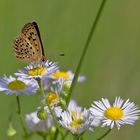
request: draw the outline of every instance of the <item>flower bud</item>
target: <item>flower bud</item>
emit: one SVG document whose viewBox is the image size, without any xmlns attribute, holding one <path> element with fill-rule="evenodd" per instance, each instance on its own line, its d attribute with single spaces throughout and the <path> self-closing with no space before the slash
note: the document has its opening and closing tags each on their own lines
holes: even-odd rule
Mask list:
<svg viewBox="0 0 140 140">
<path fill-rule="evenodd" d="M 56 127 L 54 125 L 51 129 L 51 132 L 55 133 L 56 131 Z"/>
<path fill-rule="evenodd" d="M 48 118 L 48 114 L 46 110 L 42 109 L 39 109 L 37 113 L 38 118 L 41 120 L 46 120 Z"/>
<path fill-rule="evenodd" d="M 67 81 L 63 83 L 65 84 L 63 86 L 64 90 L 66 90 L 66 91 L 70 89 L 72 81 Z"/>
<path fill-rule="evenodd" d="M 16 131 L 13 127 L 12 122 L 11 124 L 10 122 L 9 127 L 7 131 L 7 136 L 11 137 L 15 135 L 16 133 Z"/>
</svg>

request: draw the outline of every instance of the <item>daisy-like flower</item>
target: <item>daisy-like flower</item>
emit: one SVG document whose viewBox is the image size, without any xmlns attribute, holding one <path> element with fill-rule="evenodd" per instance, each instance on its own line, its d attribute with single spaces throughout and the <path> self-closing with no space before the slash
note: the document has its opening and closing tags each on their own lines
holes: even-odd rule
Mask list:
<svg viewBox="0 0 140 140">
<path fill-rule="evenodd" d="M 51 84 L 50 85 L 50 86 L 46 93 L 46 99 L 45 100 L 43 99 L 45 103 L 47 102 L 48 103 L 52 106 L 57 106 L 60 101 L 60 93 L 62 89 L 62 84 L 64 83 L 57 82 L 59 83 Z M 44 87 L 44 82 L 43 85 Z"/>
<path fill-rule="evenodd" d="M 52 87 L 54 92 L 54 88 L 53 87 L 57 88 L 58 93 L 60 93 L 62 91 L 62 87 L 63 88 L 67 90 L 69 90 L 70 87 L 74 76 L 74 72 L 73 74 L 72 71 L 65 71 L 67 72 L 58 70 L 54 72 L 46 78 L 46 76 L 43 76 L 41 80 L 42 80 L 42 84 L 45 90 L 46 89 L 50 88 L 50 84 L 51 85 L 51 89 L 52 91 Z M 84 76 L 79 76 L 78 81 L 78 82 L 82 82 L 86 79 L 85 78 Z M 58 90 L 59 88 L 59 92 Z"/>
<path fill-rule="evenodd" d="M 51 110 L 52 110 L 54 115 L 55 115 L 56 118 L 60 118 L 62 112 L 62 108 L 60 106 L 56 106 L 55 108 L 55 106 L 51 106 Z M 48 113 L 49 115 L 50 113 L 50 111 L 48 107 L 49 106 L 45 106 L 44 108 Z"/>
<path fill-rule="evenodd" d="M 51 74 L 51 78 L 55 80 L 57 80 L 61 78 L 65 80 L 63 81 L 72 81 L 74 76 L 74 73 L 73 72 L 69 70 L 70 71 L 63 71 L 57 70 L 57 71 Z M 83 82 L 85 79 L 85 77 L 83 76 L 79 76 L 78 78 L 78 82 Z"/>
<path fill-rule="evenodd" d="M 60 102 L 60 98 L 58 93 L 54 92 L 50 92 L 50 94 L 49 92 L 46 99 L 47 101 L 50 105 L 56 105 Z"/>
<path fill-rule="evenodd" d="M 47 60 L 48 61 L 42 62 L 39 64 L 30 65 L 26 66 L 23 70 L 20 70 L 16 73 L 15 74 L 16 76 L 28 79 L 31 78 L 40 78 L 45 75 L 46 76 L 48 76 L 57 70 L 58 68 L 57 64 Z"/>
<path fill-rule="evenodd" d="M 28 94 L 33 94 L 33 93 L 35 94 L 39 87 L 37 81 L 33 79 L 29 80 L 26 79 L 26 80 L 22 78 L 18 78 L 20 77 L 16 78 L 11 76 L 7 77 L 5 74 L 3 78 L 0 78 L 0 91 L 2 91 L 6 93 L 7 94 L 14 94 L 18 95 L 22 93 L 25 94 L 30 95 Z"/>
<path fill-rule="evenodd" d="M 128 124 L 133 125 L 136 120 L 138 120 L 139 116 L 140 109 L 139 111 L 138 107 L 132 102 L 129 102 L 129 99 L 124 102 L 120 97 L 116 97 L 115 100 L 114 104 L 111 107 L 109 100 L 105 98 L 106 99 L 102 98 L 102 100 L 97 102 L 96 100 L 90 109 L 92 115 L 96 118 L 102 121 L 102 127 L 106 126 L 110 126 L 111 128 L 112 129 L 116 123 L 117 128 L 120 129 L 121 125 Z"/>
<path fill-rule="evenodd" d="M 47 133 L 54 125 L 54 123 L 52 118 L 48 113 L 48 116 L 46 120 L 40 120 L 37 115 L 37 111 L 35 112 L 33 112 L 29 114 L 26 114 L 25 120 L 29 128 L 32 132 L 43 133 Z"/>
<path fill-rule="evenodd" d="M 44 107 L 44 111 L 48 112 L 47 113 L 47 115 L 46 119 L 39 119 L 38 115 L 38 111 L 42 108 L 40 106 L 39 108 L 38 106 L 37 111 L 33 112 L 29 114 L 26 114 L 25 119 L 26 122 L 29 128 L 32 132 L 36 132 L 40 134 L 42 134 L 46 133 L 50 130 L 55 127 L 53 119 L 48 108 L 48 106 L 46 106 Z M 57 106 L 59 107 L 53 107 L 51 108 L 56 118 L 59 118 L 61 114 L 62 110 L 61 107 Z"/>
<path fill-rule="evenodd" d="M 61 126 L 71 131 L 73 133 L 71 134 L 76 134 L 78 135 L 82 133 L 86 130 L 89 129 L 90 125 L 90 122 L 89 117 L 90 113 L 89 110 L 88 110 L 84 108 L 84 109 L 78 106 L 77 105 L 74 101 L 70 101 L 68 108 L 68 111 L 63 111 L 61 114 L 61 116 L 59 122 Z"/>
</svg>

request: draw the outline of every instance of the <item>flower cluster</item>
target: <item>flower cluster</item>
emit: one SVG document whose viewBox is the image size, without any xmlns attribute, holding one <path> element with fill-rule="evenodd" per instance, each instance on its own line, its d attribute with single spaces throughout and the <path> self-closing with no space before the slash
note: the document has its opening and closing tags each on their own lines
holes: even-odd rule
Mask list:
<svg viewBox="0 0 140 140">
<path fill-rule="evenodd" d="M 14 94 L 18 96 L 21 94 L 31 95 L 32 94 L 38 94 L 40 97 L 40 104 L 36 111 L 25 115 L 25 121 L 27 125 L 30 130 L 30 133 L 36 133 L 42 136 L 47 136 L 48 134 L 55 133 L 61 129 L 65 129 L 73 135 L 78 137 L 82 135 L 87 131 L 93 131 L 95 127 L 102 126 L 100 127 L 109 126 L 111 130 L 116 124 L 118 130 L 123 124 L 128 124 L 133 125 L 137 119 L 138 121 L 140 111 L 138 107 L 134 103 L 129 101 L 129 99 L 125 101 L 119 97 L 116 97 L 112 105 L 107 98 L 103 98 L 99 101 L 95 101 L 91 104 L 89 108 L 82 107 L 78 105 L 76 101 L 72 100 L 69 101 L 67 100 L 69 92 L 74 75 L 71 71 L 61 71 L 56 63 L 46 60 L 48 61 L 42 62 L 39 64 L 34 64 L 26 66 L 23 70 L 18 70 L 14 75 L 16 76 L 11 76 L 4 75 L 0 80 L 0 91 L 4 92 L 9 95 Z M 77 82 L 84 82 L 85 78 L 84 76 L 79 76 Z"/>
</svg>

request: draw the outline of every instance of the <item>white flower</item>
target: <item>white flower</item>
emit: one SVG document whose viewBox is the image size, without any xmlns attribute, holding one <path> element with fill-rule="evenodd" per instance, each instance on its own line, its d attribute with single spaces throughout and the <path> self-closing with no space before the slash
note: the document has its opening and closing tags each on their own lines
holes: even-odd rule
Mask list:
<svg viewBox="0 0 140 140">
<path fill-rule="evenodd" d="M 54 115 L 55 115 L 56 118 L 59 118 L 60 117 L 62 112 L 62 108 L 60 106 L 56 106 L 55 108 L 55 106 L 51 106 L 51 110 L 52 110 Z M 49 110 L 48 106 L 45 106 L 44 109 L 45 110 L 49 113 L 47 114 L 50 114 L 50 110 Z M 40 107 L 37 108 L 40 109 Z"/>
<path fill-rule="evenodd" d="M 59 106 L 55 107 L 54 107 L 53 111 L 54 109 L 54 115 L 58 118 L 60 118 L 62 112 L 62 108 Z"/>
<path fill-rule="evenodd" d="M 68 108 L 68 110 L 61 113 L 61 116 L 59 121 L 60 125 L 61 125 L 65 128 L 71 131 L 73 135 L 74 134 L 80 134 L 84 132 L 85 130 L 89 129 L 90 125 L 89 114 L 90 113 L 89 110 L 85 109 L 86 108 L 82 109 L 81 107 L 77 106 L 77 105 L 74 101 L 70 101 Z"/>
<path fill-rule="evenodd" d="M 42 84 L 45 90 L 49 88 L 51 88 L 49 89 L 53 92 L 56 92 L 60 94 L 60 93 L 64 91 L 65 92 L 67 92 L 68 91 L 71 86 L 72 81 L 74 77 L 74 73 L 71 72 L 73 71 L 65 71 L 67 72 L 58 70 L 54 72 L 46 78 L 45 74 L 42 78 Z M 79 76 L 78 81 L 79 82 L 83 82 L 85 79 L 85 77 L 83 76 Z M 66 89 L 67 91 L 65 91 Z"/>
<path fill-rule="evenodd" d="M 61 78 L 65 80 L 63 81 L 72 81 L 74 76 L 74 73 L 73 72 L 69 70 L 67 71 L 63 71 L 57 70 L 56 72 L 52 73 L 50 77 L 55 80 L 57 80 Z M 85 79 L 85 77 L 83 76 L 79 76 L 78 78 L 78 82 L 83 82 Z"/>
<path fill-rule="evenodd" d="M 15 74 L 16 76 L 28 79 L 31 78 L 40 78 L 45 75 L 46 76 L 48 76 L 57 70 L 58 68 L 57 64 L 47 60 L 48 61 L 42 62 L 40 63 L 42 64 L 39 64 L 29 65 L 24 68 L 26 69 L 20 70 L 16 73 Z"/>
<path fill-rule="evenodd" d="M 3 78 L 0 78 L 0 91 L 2 91 L 6 93 L 7 94 L 15 94 L 17 95 L 22 93 L 25 94 L 29 95 L 35 93 L 37 92 L 35 91 L 37 91 L 39 87 L 37 81 L 33 79 L 29 80 L 26 79 L 26 80 L 22 78 L 18 78 L 20 77 L 16 78 L 11 76 L 7 77 L 5 74 Z"/>
<path fill-rule="evenodd" d="M 64 79 L 61 78 L 57 80 L 55 80 L 49 77 L 43 76 L 42 76 L 41 80 L 43 88 L 44 88 L 44 90 L 50 89 L 53 93 L 54 92 L 60 93 L 64 84 Z"/>
<path fill-rule="evenodd" d="M 112 129 L 116 123 L 117 128 L 120 129 L 121 125 L 128 124 L 133 125 L 136 120 L 138 120 L 139 116 L 140 109 L 139 111 L 138 108 L 133 102 L 129 102 L 129 99 L 124 102 L 120 97 L 116 97 L 113 106 L 111 106 L 107 98 L 104 99 L 103 97 L 102 100 L 97 102 L 96 100 L 90 109 L 92 115 L 97 119 L 101 120 L 102 122 L 102 127 L 106 126 L 110 126 L 111 128 Z"/>
<path fill-rule="evenodd" d="M 62 108 L 59 106 L 51 106 L 51 109 L 56 118 L 60 118 L 62 112 Z M 50 116 L 50 111 L 48 107 L 49 106 L 44 106 L 44 110 L 46 110 L 46 111 Z M 38 106 L 37 111 L 41 109 L 41 107 L 39 107 Z"/>
<path fill-rule="evenodd" d="M 47 96 L 46 101 L 52 106 L 57 105 L 60 101 L 60 97 L 58 93 L 56 92 L 51 92 L 47 94 Z"/>
<path fill-rule="evenodd" d="M 37 115 L 37 112 L 33 112 L 31 113 L 26 115 L 25 120 L 28 126 L 32 132 L 46 132 L 51 128 L 55 125 L 54 124 L 51 116 L 49 114 L 48 117 L 46 120 L 40 120 Z"/>
<path fill-rule="evenodd" d="M 65 95 L 68 94 L 69 89 L 71 85 L 74 75 L 71 71 L 63 72 L 65 71 L 62 71 L 58 70 L 54 72 L 47 76 L 45 75 L 44 74 L 41 78 L 42 85 L 44 89 L 44 90 L 48 90 L 48 89 L 60 95 L 60 93 L 65 92 Z M 79 82 L 83 82 L 85 79 L 85 77 L 83 76 L 79 76 L 78 81 Z"/>
<path fill-rule="evenodd" d="M 40 132 L 44 133 L 48 132 L 51 128 L 55 127 L 53 119 L 48 108 L 48 106 L 45 106 L 44 108 L 44 112 L 45 110 L 48 114 L 48 118 L 47 116 L 45 120 L 44 118 L 43 120 L 38 118 L 38 111 L 41 111 L 39 110 L 43 107 L 39 107 L 38 106 L 37 111 L 33 112 L 29 114 L 26 114 L 25 120 L 28 126 L 32 132 L 35 132 L 42 133 Z M 59 107 L 51 107 L 52 110 L 55 117 L 58 118 L 59 118 L 62 112 L 62 111 L 61 107 L 57 106 Z"/>
</svg>

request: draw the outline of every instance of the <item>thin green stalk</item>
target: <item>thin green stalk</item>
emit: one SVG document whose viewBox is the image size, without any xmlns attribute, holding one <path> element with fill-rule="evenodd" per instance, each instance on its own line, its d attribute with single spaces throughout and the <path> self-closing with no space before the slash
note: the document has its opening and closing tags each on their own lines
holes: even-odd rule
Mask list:
<svg viewBox="0 0 140 140">
<path fill-rule="evenodd" d="M 64 135 L 64 138 L 67 137 L 68 133 L 69 135 L 69 131 L 68 129 Z"/>
<path fill-rule="evenodd" d="M 64 137 L 60 127 L 55 116 L 54 115 L 49 103 L 46 101 L 48 108 L 52 117 L 55 124 L 61 135 L 62 139 L 64 139 Z"/>
<path fill-rule="evenodd" d="M 63 134 L 63 139 L 65 140 L 65 139 L 68 135 L 70 131 L 68 129 L 64 135 Z"/>
<path fill-rule="evenodd" d="M 19 116 L 20 122 L 21 125 L 24 132 L 25 137 L 28 137 L 28 133 L 25 126 L 24 127 L 24 122 L 22 116 L 21 109 L 19 96 L 16 96 L 17 105 L 18 109 L 17 112 Z"/>
<path fill-rule="evenodd" d="M 58 135 L 59 131 L 60 130 L 56 129 L 53 139 L 53 140 L 57 140 Z"/>
<path fill-rule="evenodd" d="M 111 132 L 111 129 L 108 129 L 102 136 L 96 139 L 96 140 L 100 140 L 104 138 L 106 136 Z"/>
<path fill-rule="evenodd" d="M 45 134 L 43 137 L 43 140 L 47 140 L 47 136 Z"/>
<path fill-rule="evenodd" d="M 106 0 L 102 0 L 102 2 L 99 9 L 95 19 L 92 26 L 89 34 L 87 39 L 82 53 L 78 64 L 76 69 L 74 77 L 72 82 L 71 87 L 69 91 L 69 93 L 67 99 L 67 104 L 68 104 L 73 91 L 76 84 L 76 82 L 78 78 L 80 71 L 82 65 L 85 58 L 86 53 L 88 48 L 91 41 L 91 39 L 95 32 L 95 30 L 101 15 L 106 2 Z"/>
<path fill-rule="evenodd" d="M 45 92 L 44 94 L 44 90 L 41 82 L 40 86 L 41 84 L 40 89 L 41 87 L 43 97 L 45 100 L 49 110 L 54 122 L 62 137 L 63 140 L 63 134 L 57 121 L 55 116 L 54 115 L 49 103 L 47 102 Z M 42 105 L 45 106 L 45 103 Z"/>
<path fill-rule="evenodd" d="M 74 138 L 73 136 L 74 140 L 79 140 L 80 138 L 80 136 L 74 136 Z"/>
<path fill-rule="evenodd" d="M 46 97 L 43 86 L 41 82 L 41 80 L 40 80 L 39 84 L 40 86 L 40 90 L 41 88 L 43 98 L 46 100 Z M 44 105 L 45 105 L 45 104 L 44 103 Z"/>
</svg>

